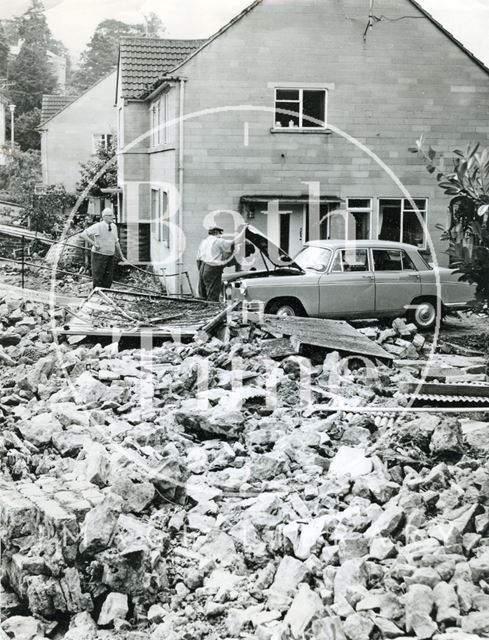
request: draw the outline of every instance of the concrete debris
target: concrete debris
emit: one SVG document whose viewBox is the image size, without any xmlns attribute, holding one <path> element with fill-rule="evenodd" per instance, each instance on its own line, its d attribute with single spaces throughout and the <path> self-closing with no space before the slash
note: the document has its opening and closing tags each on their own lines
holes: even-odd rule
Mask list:
<svg viewBox="0 0 489 640">
<path fill-rule="evenodd" d="M 25 301 L 9 305 L 3 298 L 0 337 L 1 434 L 0 533 L 2 548 L 2 633 L 7 638 L 73 640 L 183 640 L 187 638 L 289 640 L 308 636 L 319 640 L 376 640 L 412 637 L 437 640 L 468 640 L 489 636 L 489 454 L 487 422 L 482 414 L 466 419 L 399 411 L 397 390 L 400 383 L 416 381 L 425 367 L 430 347 L 412 325 L 399 320 L 384 331 L 370 324 L 363 333 L 397 355 L 393 366 L 317 350 L 307 358 L 302 348 L 264 349 L 270 337 L 258 321 L 232 316 L 220 337 L 200 336 L 191 343 L 167 342 L 147 353 L 137 349 L 119 350 L 113 345 L 52 343 L 47 306 Z M 439 380 L 486 374 L 480 359 L 459 355 L 451 363 L 439 353 L 429 367 Z"/>
</svg>

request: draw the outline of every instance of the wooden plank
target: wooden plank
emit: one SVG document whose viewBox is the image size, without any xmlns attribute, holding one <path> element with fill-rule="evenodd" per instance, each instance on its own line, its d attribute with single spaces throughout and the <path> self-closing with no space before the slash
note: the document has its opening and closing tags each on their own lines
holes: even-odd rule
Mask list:
<svg viewBox="0 0 489 640">
<path fill-rule="evenodd" d="M 63 329 L 56 329 L 56 333 L 62 335 L 75 336 L 84 336 L 111 337 L 113 333 L 118 337 L 139 337 L 150 330 L 152 336 L 156 338 L 172 338 L 176 336 L 184 338 L 194 338 L 196 331 L 194 328 L 169 327 L 166 329 L 147 327 L 130 329 L 121 329 L 116 327 L 112 328 L 96 328 L 89 326 L 81 326 L 77 328 Z"/>
<path fill-rule="evenodd" d="M 453 383 L 428 383 L 420 381 L 416 382 L 404 382 L 399 384 L 399 393 L 408 394 L 414 393 L 424 395 L 468 396 L 469 397 L 489 397 L 489 384 L 475 384 Z"/>
<path fill-rule="evenodd" d="M 280 317 L 269 315 L 262 315 L 261 326 L 266 330 L 270 329 L 273 334 L 279 333 L 285 336 L 293 337 L 302 344 L 307 344 L 332 350 L 369 356 L 391 361 L 394 357 L 379 345 L 369 339 L 346 322 L 333 320 L 310 318 L 288 317 Z"/>
</svg>

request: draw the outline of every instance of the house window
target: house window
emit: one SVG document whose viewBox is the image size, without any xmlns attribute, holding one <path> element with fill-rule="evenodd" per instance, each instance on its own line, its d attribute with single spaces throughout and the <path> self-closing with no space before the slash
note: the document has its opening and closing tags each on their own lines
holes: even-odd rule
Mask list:
<svg viewBox="0 0 489 640">
<path fill-rule="evenodd" d="M 326 128 L 326 115 L 327 93 L 327 89 L 293 89 L 275 88 L 275 115 L 274 124 L 275 128 L 299 128 L 303 129 Z"/>
<path fill-rule="evenodd" d="M 361 199 L 359 198 L 347 198 L 348 224 L 348 232 L 347 237 L 353 239 L 369 239 L 371 234 L 372 206 L 372 199 L 368 198 Z"/>
<path fill-rule="evenodd" d="M 99 148 L 107 149 L 108 147 L 112 145 L 113 141 L 113 134 L 93 134 L 92 139 L 92 152 L 96 154 Z"/>
<path fill-rule="evenodd" d="M 159 143 L 159 135 L 160 113 L 160 106 L 159 101 L 155 101 L 157 102 L 152 103 L 150 112 L 151 114 L 151 124 L 150 122 L 151 130 L 151 146 L 157 146 Z"/>
<path fill-rule="evenodd" d="M 160 193 L 159 189 L 151 189 L 151 234 L 161 241 L 160 232 Z"/>
<path fill-rule="evenodd" d="M 162 215 L 160 223 L 161 229 L 161 238 L 166 247 L 170 249 L 170 237 L 169 214 L 169 199 L 167 191 L 162 191 Z"/>
<path fill-rule="evenodd" d="M 424 249 L 426 241 L 424 228 L 426 223 L 427 207 L 427 199 L 415 199 L 414 201 L 419 213 L 419 218 L 416 210 L 408 199 L 383 199 L 379 200 L 379 239 L 393 241 L 404 242 Z"/>
<path fill-rule="evenodd" d="M 158 242 L 163 242 L 169 249 L 170 243 L 169 214 L 169 200 L 167 192 L 152 188 L 151 191 L 151 233 Z"/>
<path fill-rule="evenodd" d="M 151 128 L 151 146 L 157 146 L 168 142 L 168 126 L 164 126 L 168 124 L 168 94 L 164 92 L 159 99 L 152 103 L 150 108 Z"/>
</svg>

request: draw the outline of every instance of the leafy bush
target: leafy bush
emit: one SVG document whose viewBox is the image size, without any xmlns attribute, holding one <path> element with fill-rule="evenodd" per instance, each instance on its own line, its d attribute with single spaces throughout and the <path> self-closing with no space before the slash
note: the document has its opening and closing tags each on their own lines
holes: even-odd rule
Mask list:
<svg viewBox="0 0 489 640">
<path fill-rule="evenodd" d="M 436 174 L 438 185 L 447 196 L 452 196 L 449 205 L 451 220 L 448 228 L 436 225 L 442 232 L 441 239 L 448 241 L 449 245 L 447 252 L 450 257 L 451 264 L 460 275 L 460 279 L 476 284 L 478 299 L 489 301 L 489 149 L 480 149 L 480 143 L 471 144 L 464 150 L 453 150 L 453 169 L 448 172 L 445 166 L 445 157 L 439 155 L 432 146 L 425 147 L 423 136 L 410 151 L 419 155 L 425 162 L 427 171 L 431 174 Z"/>
</svg>

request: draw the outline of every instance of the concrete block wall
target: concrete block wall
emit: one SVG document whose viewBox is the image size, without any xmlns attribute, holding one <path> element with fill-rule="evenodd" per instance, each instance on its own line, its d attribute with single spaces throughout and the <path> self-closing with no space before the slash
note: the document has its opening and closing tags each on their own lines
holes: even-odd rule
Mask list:
<svg viewBox="0 0 489 640">
<path fill-rule="evenodd" d="M 93 144 L 92 135 L 97 134 L 115 134 L 117 129 L 116 110 L 114 106 L 116 75 L 115 71 L 83 94 L 75 101 L 46 123 L 41 139 L 41 154 L 43 166 L 43 180 L 48 185 L 62 184 L 68 192 L 74 192 L 76 185 L 80 178 L 80 163 L 86 163 L 93 155 Z"/>
<path fill-rule="evenodd" d="M 488 145 L 487 114 L 489 103 L 489 76 L 407 0 L 375 2 L 375 13 L 391 18 L 377 23 L 363 38 L 368 16 L 369 0 L 343 0 L 336 2 L 266 0 L 180 69 L 187 78 L 185 114 L 215 108 L 215 113 L 188 119 L 185 124 L 185 163 L 184 214 L 187 249 L 185 261 L 191 267 L 198 243 L 204 232 L 201 223 L 203 214 L 214 209 L 238 209 L 240 195 L 261 194 L 301 195 L 307 193 L 306 181 L 320 181 L 322 194 L 374 198 L 374 211 L 378 199 L 404 196 L 389 173 L 390 169 L 413 197 L 428 198 L 428 228 L 441 262 L 446 262 L 435 224 L 447 222 L 447 202 L 420 160 L 407 151 L 421 134 L 440 151 L 449 152 L 475 139 Z M 332 134 L 270 133 L 273 124 L 274 86 L 284 83 L 335 85 L 328 93 L 328 122 L 334 130 Z M 347 137 L 351 136 L 379 158 L 380 164 Z"/>
<path fill-rule="evenodd" d="M 447 201 L 419 159 L 407 151 L 422 133 L 428 143 L 447 154 L 473 140 L 489 145 L 487 118 L 489 103 L 488 74 L 407 0 L 376 0 L 375 14 L 385 17 L 364 35 L 368 20 L 369 0 L 339 0 L 335 2 L 265 0 L 178 70 L 187 80 L 185 90 L 183 228 L 186 245 L 184 265 L 196 280 L 194 263 L 198 244 L 205 233 L 203 218 L 213 210 L 238 210 L 241 195 L 307 195 L 307 182 L 320 182 L 321 195 L 373 198 L 374 224 L 379 198 L 403 198 L 400 182 L 413 198 L 428 198 L 428 230 L 441 264 L 447 261 L 436 224 L 447 222 Z M 331 132 L 302 133 L 287 131 L 271 132 L 274 122 L 274 87 L 286 84 L 299 87 L 310 84 L 329 87 L 327 119 Z M 175 179 L 179 140 L 176 135 L 174 153 L 164 149 L 144 155 L 124 159 L 124 177 L 145 176 L 147 180 Z M 149 103 L 125 107 L 125 143 L 149 127 Z M 222 214 L 219 220 L 228 232 L 233 228 L 232 216 Z M 151 244 L 155 259 L 161 254 L 159 245 Z M 147 216 L 150 202 L 141 203 Z"/>
</svg>

